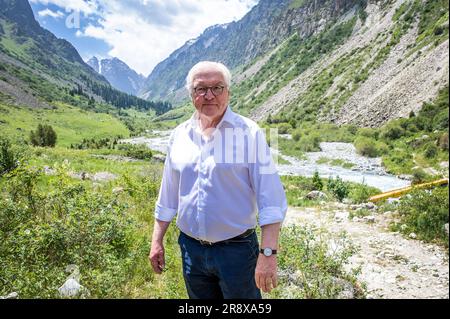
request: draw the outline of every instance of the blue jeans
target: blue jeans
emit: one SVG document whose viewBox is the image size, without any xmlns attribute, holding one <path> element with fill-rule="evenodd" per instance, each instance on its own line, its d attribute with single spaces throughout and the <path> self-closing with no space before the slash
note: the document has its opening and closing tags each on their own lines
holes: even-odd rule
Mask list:
<svg viewBox="0 0 450 319">
<path fill-rule="evenodd" d="M 181 232 L 178 241 L 181 249 L 183 266 L 183 274 L 188 294 L 191 299 L 261 299 L 261 294 L 254 279 L 256 264 L 259 252 L 259 246 L 256 231 L 247 237 L 227 241 L 211 245 L 203 245 L 198 241 Z"/>
</svg>

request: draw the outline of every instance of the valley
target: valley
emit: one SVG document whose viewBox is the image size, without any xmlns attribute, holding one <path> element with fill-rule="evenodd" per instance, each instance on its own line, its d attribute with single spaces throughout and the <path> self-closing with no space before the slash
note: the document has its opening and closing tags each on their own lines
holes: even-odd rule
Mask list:
<svg viewBox="0 0 450 319">
<path fill-rule="evenodd" d="M 264 298 L 331 299 L 440 299 L 448 299 L 448 186 L 425 190 L 415 190 L 407 195 L 372 204 L 368 197 L 387 190 L 448 177 L 449 153 L 448 133 L 449 97 L 448 29 L 449 15 L 448 1 L 440 0 L 262 0 L 239 21 L 209 27 L 197 38 L 188 41 L 164 60 L 145 78 L 117 59 L 84 61 L 72 44 L 55 36 L 36 21 L 27 0 L 0 0 L 0 298 L 15 293 L 16 298 L 64 298 L 58 290 L 67 278 L 69 265 L 77 267 L 79 283 L 88 290 L 91 298 L 149 298 L 178 299 L 187 297 L 182 276 L 177 227 L 171 224 L 166 239 L 167 270 L 159 277 L 151 271 L 147 257 L 150 247 L 154 207 L 159 192 L 166 147 L 171 130 L 190 117 L 194 109 L 184 88 L 186 73 L 193 64 L 204 59 L 224 61 L 232 70 L 231 105 L 233 111 L 253 119 L 263 130 L 277 130 L 278 147 L 273 149 L 289 206 L 280 241 L 279 269 L 280 285 Z M 80 292 L 74 298 L 87 298 Z"/>
</svg>

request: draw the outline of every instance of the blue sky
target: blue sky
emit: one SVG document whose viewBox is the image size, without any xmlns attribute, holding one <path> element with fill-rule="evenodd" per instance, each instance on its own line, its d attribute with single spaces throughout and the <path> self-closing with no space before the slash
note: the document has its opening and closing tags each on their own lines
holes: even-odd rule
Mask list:
<svg viewBox="0 0 450 319">
<path fill-rule="evenodd" d="M 35 17 L 42 26 L 54 33 L 57 37 L 67 39 L 76 47 L 82 58 L 86 60 L 94 55 L 100 58 L 117 57 L 141 74 L 148 76 L 154 66 L 187 41 L 197 37 L 209 26 L 240 20 L 259 0 L 30 0 Z"/>
</svg>

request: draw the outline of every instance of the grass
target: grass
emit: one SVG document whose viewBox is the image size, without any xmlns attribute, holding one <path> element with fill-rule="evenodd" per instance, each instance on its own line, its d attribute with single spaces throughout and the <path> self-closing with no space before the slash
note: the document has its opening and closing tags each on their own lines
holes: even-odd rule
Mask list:
<svg viewBox="0 0 450 319">
<path fill-rule="evenodd" d="M 57 298 L 57 288 L 63 283 L 66 276 L 64 269 L 67 264 L 75 263 L 81 267 L 81 283 L 88 288 L 93 298 L 187 298 L 182 273 L 180 253 L 177 241 L 178 231 L 175 225 L 171 225 L 165 238 L 167 270 L 160 277 L 153 273 L 147 259 L 153 225 L 153 212 L 162 171 L 162 164 L 154 164 L 147 161 L 118 163 L 91 157 L 103 150 L 72 150 L 62 147 L 50 148 L 31 148 L 18 170 L 7 176 L 0 177 L 0 199 L 2 226 L 1 236 L 8 234 L 0 244 L 0 250 L 8 256 L 0 272 L 8 281 L 0 286 L 0 296 L 15 290 L 21 298 Z M 284 293 L 288 287 L 291 294 L 300 295 L 310 298 L 331 298 L 339 294 L 340 287 L 334 284 L 332 277 L 342 278 L 354 282 L 354 277 L 342 269 L 351 250 L 326 256 L 324 249 L 330 239 L 321 232 L 302 230 L 303 237 L 295 237 L 297 230 L 285 228 L 281 240 L 280 265 L 281 272 L 308 270 L 313 263 L 320 271 L 310 269 L 311 280 L 316 284 L 325 280 L 325 288 L 304 289 L 300 286 L 294 290 L 288 281 L 281 280 L 279 288 L 267 296 L 273 298 L 289 298 Z M 113 181 L 96 183 L 89 180 L 76 180 L 67 175 L 71 172 L 85 171 L 90 172 L 107 171 L 115 174 L 119 177 Z M 56 171 L 56 175 L 44 175 L 41 170 L 46 165 Z M 314 240 L 315 244 L 306 256 L 303 247 Z M 118 240 L 98 245 L 110 235 Z M 120 231 L 107 232 L 120 224 Z M 101 211 L 106 215 L 102 220 L 96 211 Z M 33 252 L 39 252 L 39 258 L 33 258 Z M 121 192 L 112 191 L 120 187 Z M 96 222 L 89 225 L 89 219 Z M 27 237 L 30 232 L 35 236 Z M 12 259 L 12 251 L 16 252 Z M 90 228 L 95 227 L 96 233 Z"/>
<path fill-rule="evenodd" d="M 280 177 L 285 189 L 288 205 L 298 207 L 319 207 L 325 203 L 333 202 L 337 200 L 332 190 L 331 190 L 326 186 L 321 189 L 317 189 L 313 182 L 313 178 L 311 178 L 300 176 L 282 176 Z M 360 203 L 367 202 L 369 197 L 382 192 L 378 189 L 362 184 L 347 182 L 343 182 L 343 186 L 348 190 L 347 198 L 354 203 Z M 305 196 L 310 192 L 316 190 L 321 190 L 326 196 L 325 198 L 309 199 Z M 322 184 L 327 185 L 329 180 L 321 178 Z"/>
<path fill-rule="evenodd" d="M 148 127 L 152 129 L 159 130 L 169 130 L 174 128 L 178 125 L 187 120 L 191 117 L 195 110 L 193 105 L 190 101 L 189 103 L 169 111 L 168 112 L 153 119 L 148 123 Z"/>
<path fill-rule="evenodd" d="M 57 145 L 67 147 L 74 143 L 79 143 L 85 138 L 99 138 L 120 135 L 125 137 L 129 136 L 129 131 L 125 125 L 116 118 L 108 114 L 85 111 L 75 107 L 62 103 L 55 103 L 55 109 L 34 109 L 23 107 L 18 107 L 0 104 L 0 112 L 2 121 L 0 125 L 3 134 L 7 136 L 15 136 L 28 139 L 30 130 L 35 130 L 39 123 L 51 125 L 57 133 L 58 138 Z"/>
<path fill-rule="evenodd" d="M 286 155 L 295 157 L 300 159 L 304 157 L 305 156 L 305 152 L 304 147 L 303 149 L 301 145 L 290 139 L 280 138 L 278 140 L 278 145 L 279 149 L 283 155 Z"/>
<path fill-rule="evenodd" d="M 7 234 L 16 240 L 15 245 L 5 241 L 0 245 L 2 250 L 22 249 L 21 243 L 26 243 L 30 249 L 46 249 L 45 253 L 41 254 L 38 260 L 17 256 L 17 262 L 22 263 L 20 267 L 15 260 L 8 258 L 6 268 L 2 268 L 3 275 L 10 280 L 6 286 L 0 285 L 0 294 L 4 295 L 14 289 L 23 298 L 56 298 L 57 289 L 64 281 L 64 269 L 67 264 L 76 263 L 80 266 L 82 276 L 80 281 L 90 290 L 93 298 L 139 297 L 144 298 L 162 298 L 164 291 L 171 291 L 172 296 L 165 295 L 165 297 L 183 297 L 181 286 L 168 290 L 168 286 L 181 282 L 177 270 L 168 274 L 169 282 L 150 280 L 153 276 L 148 265 L 146 257 L 149 251 L 150 237 L 153 225 L 153 211 L 161 176 L 162 165 L 144 161 L 128 163 L 120 163 L 94 158 L 89 150 L 69 150 L 62 147 L 52 148 L 31 148 L 19 171 L 14 171 L 11 176 L 0 177 L 0 195 L 1 215 L 3 226 L 10 224 L 4 220 L 6 211 L 16 212 L 12 216 L 27 218 L 15 228 L 3 231 L 2 236 Z M 103 252 L 106 264 L 96 264 L 94 258 L 97 249 L 101 252 L 103 248 L 95 248 L 95 233 L 88 233 L 85 240 L 73 236 L 78 231 L 82 232 L 83 228 L 71 231 L 72 227 L 92 227 L 82 222 L 85 215 L 94 213 L 89 207 L 95 210 L 100 209 L 107 211 L 111 207 L 117 207 L 117 213 L 125 214 L 120 230 L 128 233 L 126 248 L 121 254 L 109 257 Z M 73 179 L 67 174 L 72 171 L 77 172 L 83 171 L 90 172 L 108 171 L 117 175 L 117 179 L 109 182 L 96 182 Z M 46 238 L 50 235 L 59 241 L 86 241 L 78 247 L 57 247 L 52 244 L 45 244 Z M 31 232 L 42 233 L 43 238 L 37 237 L 30 243 L 21 232 L 20 227 L 27 227 Z M 96 220 L 98 232 L 108 234 L 108 223 L 104 224 L 105 220 Z M 45 165 L 56 171 L 56 175 L 44 175 L 41 170 Z M 172 258 L 168 252 L 168 265 L 177 268 L 177 258 Z M 70 224 L 64 218 L 77 214 L 75 225 Z M 22 193 L 21 189 L 27 185 L 33 185 L 30 193 Z M 24 214 L 30 207 L 36 207 L 33 214 Z M 172 229 L 167 237 L 169 244 L 173 241 Z M 62 215 L 57 212 L 62 208 L 68 211 Z M 111 241 L 111 252 L 115 251 L 115 243 Z M 41 277 L 33 277 L 29 271 L 35 272 Z M 114 193 L 113 188 L 122 188 L 120 192 Z M 27 216 L 34 216 L 30 225 Z M 22 200 L 33 204 L 24 206 Z M 87 249 L 89 253 L 85 256 L 81 253 Z M 48 259 L 56 253 L 57 259 Z M 21 184 L 27 180 L 33 184 Z M 15 197 L 10 197 L 12 192 L 16 192 Z M 36 289 L 41 286 L 39 296 Z M 175 247 L 172 254 L 177 254 Z M 136 283 L 130 288 L 129 283 Z M 56 227 L 64 227 L 61 231 Z"/>
<path fill-rule="evenodd" d="M 37 204 L 37 211 L 45 211 L 47 216 L 54 216 L 46 223 L 36 219 L 33 224 L 26 223 L 14 233 L 8 233 L 17 241 L 7 246 L 1 246 L 9 241 L 2 242 L 0 248 L 20 250 L 24 243 L 33 249 L 46 249 L 39 260 L 28 259 L 29 255 L 16 255 L 17 262 L 22 262 L 21 268 L 14 259 L 8 259 L 8 267 L 2 268 L 7 278 L 20 278 L 0 288 L 0 295 L 9 293 L 14 286 L 22 297 L 34 298 L 38 296 L 34 287 L 41 287 L 39 296 L 43 298 L 56 298 L 55 289 L 62 284 L 66 275 L 63 268 L 74 260 L 54 253 L 54 244 L 62 240 L 81 240 L 69 230 L 71 224 L 66 225 L 63 231 L 56 228 L 64 221 L 63 217 L 57 217 L 57 208 L 68 204 L 69 214 L 74 214 L 84 207 L 108 210 L 108 203 L 118 208 L 131 222 L 123 228 L 129 235 L 126 248 L 116 257 L 110 256 L 107 264 L 90 264 L 88 259 L 83 259 L 80 253 L 92 245 L 92 250 L 88 250 L 89 256 L 97 256 L 94 239 L 90 239 L 78 248 L 72 248 L 66 251 L 81 265 L 82 276 L 81 283 L 87 286 L 95 298 L 187 298 L 182 276 L 180 252 L 177 242 L 178 230 L 172 223 L 165 239 L 167 270 L 160 276 L 153 274 L 147 260 L 153 223 L 153 211 L 161 177 L 162 165 L 145 161 L 121 163 L 91 157 L 104 152 L 112 153 L 116 150 L 72 150 L 59 146 L 53 149 L 35 148 L 29 150 L 27 165 L 30 169 L 46 166 L 60 171 L 63 175 L 49 176 L 40 174 L 31 194 Z M 356 279 L 358 269 L 346 270 L 347 259 L 357 250 L 343 233 L 335 236 L 322 229 L 295 226 L 283 228 L 280 240 L 279 268 L 280 272 L 280 286 L 269 294 L 265 294 L 265 298 L 339 298 L 344 288 L 352 287 L 354 298 L 364 298 L 365 289 Z M 317 200 L 307 200 L 303 198 L 313 187 L 312 178 L 281 176 L 287 194 L 289 205 L 312 207 L 322 204 Z M 27 185 L 23 179 L 14 180 L 0 177 L 0 205 L 5 205 L 17 216 L 26 211 L 22 201 L 11 205 L 6 184 L 14 183 L 16 191 Z M 89 180 L 80 181 L 68 178 L 65 174 L 70 171 L 84 171 L 91 172 L 108 171 L 119 176 L 116 180 L 95 185 Z M 348 183 L 350 199 L 355 202 L 358 197 L 363 203 L 374 190 L 363 186 Z M 45 237 L 30 242 L 25 233 L 26 228 Z M 72 193 L 82 190 L 82 201 L 74 201 Z M 103 228 L 99 229 L 99 235 L 108 229 L 109 225 L 99 221 Z M 344 249 L 329 250 L 331 241 Z M 327 201 L 334 201 L 332 195 L 325 190 L 328 196 Z M 33 278 L 32 272 L 46 279 Z M 123 190 L 117 193 L 112 192 L 119 187 Z M 47 238 L 53 238 L 48 247 Z M 49 262 L 48 257 L 57 258 Z M 25 192 L 23 200 L 28 201 Z"/>
</svg>

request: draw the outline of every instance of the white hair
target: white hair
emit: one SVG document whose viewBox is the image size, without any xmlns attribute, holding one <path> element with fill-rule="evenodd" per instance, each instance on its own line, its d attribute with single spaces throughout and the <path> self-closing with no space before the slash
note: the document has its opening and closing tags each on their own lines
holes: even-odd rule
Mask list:
<svg viewBox="0 0 450 319">
<path fill-rule="evenodd" d="M 229 89 L 231 85 L 231 73 L 229 69 L 223 64 L 219 62 L 205 61 L 201 61 L 192 67 L 189 72 L 186 78 L 186 87 L 190 94 L 192 93 L 193 87 L 193 82 L 195 75 L 201 71 L 206 68 L 214 69 L 222 74 L 226 85 Z"/>
</svg>

